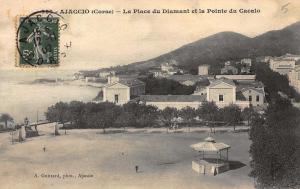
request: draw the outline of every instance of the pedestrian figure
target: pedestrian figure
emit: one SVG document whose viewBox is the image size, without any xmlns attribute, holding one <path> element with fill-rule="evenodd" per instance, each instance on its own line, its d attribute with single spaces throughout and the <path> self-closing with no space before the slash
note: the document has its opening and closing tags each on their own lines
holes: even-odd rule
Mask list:
<svg viewBox="0 0 300 189">
<path fill-rule="evenodd" d="M 44 153 L 46 150 L 45 145 L 43 148 Z"/>
<path fill-rule="evenodd" d="M 135 169 L 136 173 L 138 173 L 139 166 L 137 165 L 136 164 Z"/>
</svg>

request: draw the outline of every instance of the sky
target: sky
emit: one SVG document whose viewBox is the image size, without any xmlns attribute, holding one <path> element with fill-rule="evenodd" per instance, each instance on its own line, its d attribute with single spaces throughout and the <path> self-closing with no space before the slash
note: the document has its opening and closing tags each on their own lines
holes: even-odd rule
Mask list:
<svg viewBox="0 0 300 189">
<path fill-rule="evenodd" d="M 107 15 L 99 14 L 83 14 L 64 15 L 63 22 L 68 23 L 70 28 L 60 33 L 60 52 L 66 52 L 66 57 L 61 58 L 60 66 L 56 68 L 39 68 L 37 69 L 45 71 L 50 70 L 81 69 L 94 69 L 119 65 L 123 65 L 139 61 L 147 60 L 168 52 L 187 44 L 216 33 L 224 31 L 233 31 L 251 37 L 257 36 L 267 31 L 281 29 L 286 26 L 296 22 L 300 20 L 300 1 L 294 0 L 155 0 L 151 1 L 145 0 L 92 0 L 88 1 L 78 0 L 0 0 L 0 70 L 14 69 L 15 70 L 38 70 L 35 68 L 19 68 L 15 67 L 16 57 L 17 56 L 15 38 L 16 40 L 17 16 L 23 15 L 28 15 L 33 12 L 44 9 L 50 9 L 55 11 L 59 11 L 63 9 L 107 9 L 122 12 Z M 261 13 L 251 14 L 244 14 L 240 13 L 234 14 L 210 14 L 206 13 L 202 14 L 122 14 L 123 9 L 164 9 L 196 9 L 259 9 Z M 64 44 L 72 41 L 72 47 L 66 51 Z"/>
</svg>

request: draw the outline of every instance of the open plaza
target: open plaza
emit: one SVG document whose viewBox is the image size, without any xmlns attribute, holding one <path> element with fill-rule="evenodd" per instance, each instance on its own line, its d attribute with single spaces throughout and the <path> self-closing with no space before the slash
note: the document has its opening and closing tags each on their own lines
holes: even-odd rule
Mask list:
<svg viewBox="0 0 300 189">
<path fill-rule="evenodd" d="M 214 176 L 199 174 L 192 169 L 192 161 L 198 156 L 198 152 L 192 149 L 190 145 L 204 141 L 209 135 L 209 128 L 191 128 L 189 133 L 185 128 L 180 130 L 167 133 L 165 128 L 151 129 L 137 129 L 127 128 L 125 132 L 121 130 L 108 130 L 104 135 L 101 130 L 94 129 L 68 130 L 66 136 L 63 130 L 59 130 L 60 136 L 53 136 L 53 124 L 38 126 L 40 136 L 26 139 L 24 142 L 11 144 L 11 135 L 7 133 L 0 133 L 1 148 L 1 173 L 0 177 L 3 189 L 33 188 L 31 189 L 48 188 L 141 188 L 176 188 L 227 189 L 242 188 L 247 189 L 254 188 L 253 179 L 248 176 L 250 169 L 249 148 L 250 144 L 248 132 L 232 132 L 232 128 L 221 128 L 211 135 L 217 141 L 221 141 L 231 146 L 229 150 L 229 158 L 230 170 Z"/>
</svg>

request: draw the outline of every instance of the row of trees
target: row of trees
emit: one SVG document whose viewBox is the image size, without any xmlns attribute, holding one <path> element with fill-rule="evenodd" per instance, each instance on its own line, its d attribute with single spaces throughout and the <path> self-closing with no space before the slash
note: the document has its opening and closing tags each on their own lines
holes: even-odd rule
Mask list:
<svg viewBox="0 0 300 189">
<path fill-rule="evenodd" d="M 181 111 L 174 108 L 166 108 L 163 110 L 159 110 L 155 107 L 137 103 L 127 103 L 122 106 L 118 106 L 112 103 L 107 102 L 99 103 L 86 103 L 75 101 L 68 103 L 60 102 L 48 108 L 46 115 L 47 120 L 52 121 L 60 122 L 64 125 L 68 121 L 73 128 L 102 128 L 105 133 L 105 128 L 114 127 L 122 128 L 129 127 L 134 127 L 138 128 L 149 127 L 163 127 L 170 128 L 174 122 L 174 118 L 182 117 L 183 121 L 183 124 L 190 128 L 194 123 L 199 122 L 205 123 L 205 125 L 211 126 L 211 130 L 217 123 L 228 124 L 234 127 L 242 121 L 244 120 L 249 122 L 251 117 L 254 112 L 252 108 L 247 108 L 242 111 L 237 105 L 231 105 L 223 108 L 219 108 L 212 102 L 205 102 L 197 109 L 189 107 L 183 108 Z"/>
</svg>

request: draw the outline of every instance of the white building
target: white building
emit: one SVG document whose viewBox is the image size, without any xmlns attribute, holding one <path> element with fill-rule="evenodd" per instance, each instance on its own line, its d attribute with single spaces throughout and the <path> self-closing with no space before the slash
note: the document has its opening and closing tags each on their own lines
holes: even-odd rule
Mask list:
<svg viewBox="0 0 300 189">
<path fill-rule="evenodd" d="M 122 80 L 132 80 L 137 79 L 138 75 L 132 74 L 134 75 L 111 75 L 107 76 L 108 84 L 114 83 L 119 81 Z"/>
<path fill-rule="evenodd" d="M 177 73 L 183 73 L 183 70 L 178 68 L 177 66 L 177 62 L 173 60 L 171 60 L 169 64 L 168 62 L 166 63 L 161 64 L 161 72 L 164 73 L 165 73 L 169 75 L 173 75 Z"/>
<path fill-rule="evenodd" d="M 198 75 L 208 75 L 209 67 L 209 65 L 200 65 L 198 68 Z"/>
<path fill-rule="evenodd" d="M 106 101 L 115 103 L 119 105 L 120 105 L 124 104 L 128 102 L 132 99 L 135 98 L 140 95 L 145 94 L 145 85 L 142 81 L 135 79 L 129 79 L 127 80 L 121 80 L 111 83 L 110 83 L 103 87 L 103 101 Z"/>
<path fill-rule="evenodd" d="M 296 65 L 295 69 L 291 70 L 288 74 L 289 84 L 293 87 L 294 87 L 297 92 L 300 93 L 300 65 Z"/>
<path fill-rule="evenodd" d="M 296 61 L 300 60 L 300 55 L 296 55 L 287 53 L 287 54 L 284 55 L 279 58 L 282 58 L 287 59 L 291 59 Z"/>
<path fill-rule="evenodd" d="M 147 105 L 151 105 L 157 107 L 157 108 L 162 110 L 166 108 L 167 107 L 175 108 L 179 110 L 186 107 L 191 107 L 197 109 L 201 104 L 201 103 L 205 101 L 206 97 L 207 96 L 201 95 L 203 96 L 199 95 L 143 95 L 138 98 L 138 101 L 145 103 Z"/>
<path fill-rule="evenodd" d="M 235 67 L 231 65 L 226 65 L 226 62 L 225 65 L 221 70 L 221 74 L 229 74 L 234 75 L 238 74 L 238 69 Z"/>
<path fill-rule="evenodd" d="M 106 77 L 111 76 L 115 75 L 115 71 L 102 71 L 99 73 L 99 77 L 102 78 L 108 78 Z"/>
<path fill-rule="evenodd" d="M 251 105 L 256 106 L 263 106 L 265 103 L 265 93 L 263 89 L 261 88 L 254 88 L 250 87 L 248 88 L 243 88 L 241 91 L 244 97 L 248 100 Z"/>
<path fill-rule="evenodd" d="M 249 58 L 245 58 L 241 59 L 240 63 L 248 66 L 251 67 L 252 63 L 252 60 Z"/>
<path fill-rule="evenodd" d="M 279 73 L 283 75 L 287 75 L 291 70 L 295 68 L 296 60 L 292 58 L 278 57 L 274 58 L 271 58 L 269 62 L 269 65 L 272 70 Z"/>
</svg>

